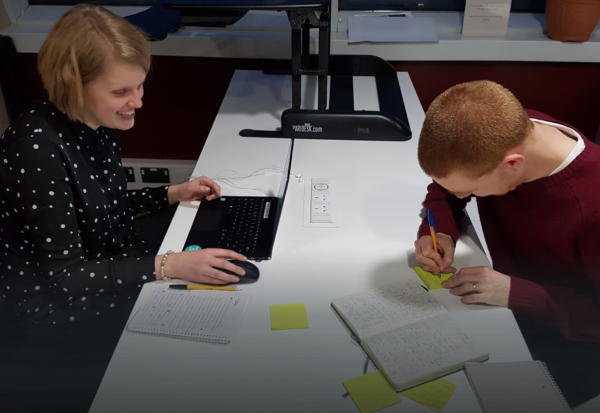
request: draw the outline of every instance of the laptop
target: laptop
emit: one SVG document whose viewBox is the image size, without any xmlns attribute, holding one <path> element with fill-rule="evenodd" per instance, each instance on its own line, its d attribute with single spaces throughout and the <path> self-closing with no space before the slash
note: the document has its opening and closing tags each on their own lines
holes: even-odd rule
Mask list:
<svg viewBox="0 0 600 413">
<path fill-rule="evenodd" d="M 224 196 L 216 200 L 201 202 L 185 244 L 184 248 L 195 245 L 205 248 L 218 248 L 229 249 L 244 255 L 250 260 L 259 261 L 271 259 L 273 247 L 287 189 L 289 179 L 293 148 L 293 140 L 292 138 L 289 148 L 277 197 L 235 196 Z"/>
</svg>

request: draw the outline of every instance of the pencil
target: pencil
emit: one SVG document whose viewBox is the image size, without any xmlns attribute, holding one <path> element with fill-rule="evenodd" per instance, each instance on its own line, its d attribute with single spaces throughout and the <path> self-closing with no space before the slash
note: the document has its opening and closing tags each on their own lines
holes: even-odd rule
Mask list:
<svg viewBox="0 0 600 413">
<path fill-rule="evenodd" d="M 171 289 L 194 290 L 209 290 L 230 291 L 237 291 L 236 287 L 211 286 L 192 285 L 180 284 L 173 284 L 168 287 Z"/>
<path fill-rule="evenodd" d="M 429 226 L 433 244 L 434 250 L 437 254 L 438 253 L 435 224 L 433 215 L 430 209 L 427 212 Z"/>
<path fill-rule="evenodd" d="M 435 252 L 438 253 L 438 249 L 437 245 L 436 234 L 435 224 L 433 215 L 430 209 L 428 209 L 427 213 L 431 236 L 434 249 Z M 441 277 L 441 271 L 436 274 Z"/>
<path fill-rule="evenodd" d="M 432 239 L 434 250 L 437 254 L 438 252 L 436 239 L 435 232 L 434 228 L 430 226 L 430 231 Z"/>
</svg>

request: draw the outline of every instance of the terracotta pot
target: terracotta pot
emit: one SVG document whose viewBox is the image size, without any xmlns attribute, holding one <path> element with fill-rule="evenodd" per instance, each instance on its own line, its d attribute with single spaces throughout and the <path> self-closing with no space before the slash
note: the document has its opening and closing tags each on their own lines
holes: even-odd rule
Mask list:
<svg viewBox="0 0 600 413">
<path fill-rule="evenodd" d="M 563 41 L 584 42 L 588 40 L 600 18 L 600 0 L 546 0 L 546 11 L 547 35 L 554 40 Z"/>
</svg>

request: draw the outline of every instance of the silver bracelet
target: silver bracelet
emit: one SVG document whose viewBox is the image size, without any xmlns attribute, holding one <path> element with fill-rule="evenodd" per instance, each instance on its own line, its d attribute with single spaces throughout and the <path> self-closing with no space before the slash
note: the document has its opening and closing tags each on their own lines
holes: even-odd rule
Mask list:
<svg viewBox="0 0 600 413">
<path fill-rule="evenodd" d="M 169 255 L 175 252 L 171 250 L 169 250 L 163 256 L 160 268 L 160 272 L 162 277 L 164 281 L 171 281 L 171 278 L 166 276 L 164 270 L 165 264 Z"/>
</svg>

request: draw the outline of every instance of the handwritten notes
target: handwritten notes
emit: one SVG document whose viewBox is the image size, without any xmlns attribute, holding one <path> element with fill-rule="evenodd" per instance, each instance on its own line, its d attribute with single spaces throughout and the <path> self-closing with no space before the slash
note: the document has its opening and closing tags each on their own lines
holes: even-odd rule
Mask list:
<svg viewBox="0 0 600 413">
<path fill-rule="evenodd" d="M 397 327 L 440 314 L 448 313 L 446 309 L 433 297 L 429 294 L 414 280 L 403 283 L 389 285 L 380 289 L 376 289 L 334 300 L 334 304 L 343 312 L 354 327 L 360 339 L 374 335 L 387 330 L 391 327 Z"/>
<path fill-rule="evenodd" d="M 166 284 L 159 284 L 154 287 L 151 297 L 140 307 L 127 327 L 130 331 L 171 336 L 202 341 L 221 343 L 229 343 L 241 319 L 245 309 L 250 299 L 250 295 L 238 292 L 212 291 L 170 290 Z"/>
<path fill-rule="evenodd" d="M 388 407 L 401 402 L 398 395 L 386 380 L 380 371 L 375 371 L 344 382 L 343 384 L 361 413 L 371 413 Z"/>
<path fill-rule="evenodd" d="M 421 374 L 424 378 L 429 374 L 439 370 L 445 365 L 458 365 L 478 350 L 476 343 L 460 329 L 459 323 L 447 314 L 432 319 L 428 319 L 365 339 L 364 343 L 373 353 L 381 364 L 392 382 L 403 382 L 407 376 Z"/>
<path fill-rule="evenodd" d="M 271 322 L 271 330 L 302 329 L 308 328 L 308 321 L 305 303 L 295 303 L 293 304 L 275 304 L 270 306 Z"/>
</svg>

